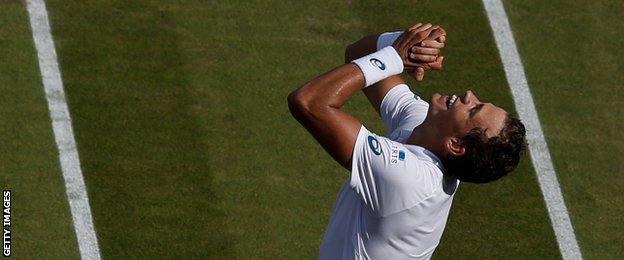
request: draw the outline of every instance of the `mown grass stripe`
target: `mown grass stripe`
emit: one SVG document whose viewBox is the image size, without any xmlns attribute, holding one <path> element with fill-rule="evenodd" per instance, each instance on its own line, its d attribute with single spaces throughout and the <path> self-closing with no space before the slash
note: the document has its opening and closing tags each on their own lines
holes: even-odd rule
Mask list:
<svg viewBox="0 0 624 260">
<path fill-rule="evenodd" d="M 80 253 L 82 259 L 100 259 L 99 247 L 94 227 L 88 198 L 80 164 L 78 153 L 73 133 L 70 115 L 66 101 L 53 40 L 50 30 L 49 20 L 44 0 L 26 0 L 27 6 L 34 41 L 38 56 L 40 70 L 51 119 L 55 139 L 59 153 L 59 158 L 65 182 L 67 195 Z"/>
<path fill-rule="evenodd" d="M 487 14 L 504 67 L 505 72 L 514 100 L 515 106 L 520 118 L 527 127 L 527 139 L 531 157 L 546 204 L 550 218 L 563 259 L 582 259 L 582 257 L 556 175 L 549 151 L 535 107 L 522 64 L 504 7 L 500 0 L 483 0 Z"/>
</svg>

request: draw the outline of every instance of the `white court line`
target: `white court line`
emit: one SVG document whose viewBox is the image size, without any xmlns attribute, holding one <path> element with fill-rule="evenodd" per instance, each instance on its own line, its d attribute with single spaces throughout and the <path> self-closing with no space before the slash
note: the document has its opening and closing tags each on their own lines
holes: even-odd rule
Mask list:
<svg viewBox="0 0 624 260">
<path fill-rule="evenodd" d="M 531 157 L 546 204 L 549 215 L 563 259 L 583 259 L 581 254 L 561 191 L 550 155 L 525 75 L 524 69 L 513 36 L 508 19 L 501 0 L 483 0 L 488 17 L 502 61 L 507 79 L 514 99 L 516 109 L 527 130 L 527 139 Z"/>
<path fill-rule="evenodd" d="M 66 187 L 66 191 L 80 253 L 82 259 L 100 259 L 100 253 L 85 185 L 81 169 L 70 117 L 57 60 L 54 44 L 50 30 L 49 20 L 44 0 L 26 0 L 33 37 L 38 56 L 39 65 L 49 110 L 55 139 L 58 148 L 61 167 Z"/>
</svg>

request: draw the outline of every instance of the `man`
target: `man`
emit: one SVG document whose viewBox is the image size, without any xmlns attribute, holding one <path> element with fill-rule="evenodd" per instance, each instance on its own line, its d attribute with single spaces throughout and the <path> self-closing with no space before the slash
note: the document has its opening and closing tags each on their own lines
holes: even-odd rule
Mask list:
<svg viewBox="0 0 624 260">
<path fill-rule="evenodd" d="M 352 173 L 342 188 L 320 249 L 320 259 L 385 259 L 430 258 L 440 240 L 459 181 L 482 183 L 493 181 L 505 175 L 517 166 L 520 152 L 525 148 L 523 125 L 504 110 L 489 103 L 483 103 L 469 90 L 463 96 L 433 94 L 429 104 L 413 94 L 398 74 L 405 70 L 419 81 L 423 79 L 426 70 L 442 68 L 443 57 L 439 55 L 447 34 L 442 28 L 428 24 L 418 24 L 404 32 L 388 33 L 378 36 L 366 37 L 347 48 L 346 58 L 352 62 L 336 68 L 312 80 L 291 93 L 288 98 L 291 113 L 336 161 Z M 349 97 L 361 88 L 380 114 L 389 133 L 388 138 L 371 133 L 356 119 L 340 109 Z"/>
</svg>

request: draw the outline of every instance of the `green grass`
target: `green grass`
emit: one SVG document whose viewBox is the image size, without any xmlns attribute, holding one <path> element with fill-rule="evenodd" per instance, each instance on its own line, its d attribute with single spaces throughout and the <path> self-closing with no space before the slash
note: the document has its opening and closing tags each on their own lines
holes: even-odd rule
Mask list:
<svg viewBox="0 0 624 260">
<path fill-rule="evenodd" d="M 48 4 L 79 148 L 103 255 L 107 258 L 166 257 L 177 256 L 227 258 L 314 258 L 337 193 L 347 175 L 288 114 L 285 98 L 288 92 L 313 77 L 341 63 L 344 46 L 365 34 L 406 27 L 417 21 L 441 22 L 449 31 L 447 71 L 428 75 L 427 83 L 413 87 L 427 96 L 434 91 L 460 91 L 470 88 L 509 109 L 513 108 L 493 42 L 479 1 L 463 1 L 459 9 L 448 3 L 428 2 L 395 2 L 382 5 L 369 2 L 324 2 L 310 3 L 271 1 L 212 2 L 186 1 L 171 3 L 164 1 L 104 1 L 85 3 L 50 0 Z M 462 185 L 451 214 L 449 225 L 436 255 L 441 258 L 487 256 L 554 257 L 558 253 L 533 172 L 526 159 L 521 168 L 506 180 L 487 186 Z M 362 95 L 357 95 L 347 107 L 373 129 L 381 130 L 381 123 Z M 449 10 L 439 14 L 433 10 Z"/>
<path fill-rule="evenodd" d="M 84 171 L 103 257 L 108 258 L 138 258 L 171 257 L 177 255 L 204 257 L 229 254 L 231 242 L 224 223 L 226 216 L 218 205 L 219 198 L 213 185 L 213 169 L 211 162 L 217 143 L 208 143 L 203 134 L 207 132 L 199 120 L 197 97 L 199 93 L 191 85 L 173 15 L 161 6 L 143 1 L 99 1 L 95 3 L 67 3 L 63 1 L 48 1 L 49 5 L 69 102 Z"/>
<path fill-rule="evenodd" d="M 620 223 L 624 212 L 624 197 L 621 192 L 624 185 L 622 159 L 624 155 L 624 140 L 621 135 L 624 124 L 624 104 L 621 93 L 624 89 L 624 52 L 624 25 L 621 19 L 624 15 L 624 1 L 509 1 L 506 5 L 525 66 L 528 78 L 566 201 L 582 252 L 587 259 L 615 259 L 624 255 L 624 226 Z"/>
<path fill-rule="evenodd" d="M 288 113 L 285 96 L 300 84 L 342 63 L 344 46 L 366 34 L 404 28 L 420 20 L 442 24 L 449 32 L 444 71 L 427 74 L 425 83 L 409 83 L 424 98 L 435 92 L 457 93 L 471 88 L 481 97 L 513 112 L 513 103 L 481 1 L 314 1 L 132 1 L 110 0 L 91 2 L 47 0 L 51 23 L 103 258 L 275 258 L 282 259 L 315 258 L 336 196 L 347 175 Z M 622 17 L 624 9 L 621 2 L 596 1 L 589 3 L 505 1 L 507 9 L 583 254 L 591 260 L 624 255 L 622 243 L 624 231 L 617 221 L 622 214 L 621 171 L 622 139 L 618 137 L 624 105 L 616 93 L 622 90 Z M 49 253 L 52 258 L 77 258 L 77 250 L 31 36 L 23 3 L 1 4 L 0 27 L 0 57 L 17 63 L 0 63 L 0 86 L 4 91 L 2 111 L 6 123 L 1 125 L 0 183 L 15 190 L 16 220 L 15 254 L 33 258 Z M 559 253 L 528 154 L 516 171 L 499 182 L 481 186 L 465 184 L 458 190 L 447 227 L 434 258 L 559 258 Z M 381 121 L 361 93 L 348 102 L 347 109 L 376 132 L 383 134 Z"/>
<path fill-rule="evenodd" d="M 27 14 L 22 2 L 14 1 L 0 3 L 0 61 L 0 89 L 1 93 L 0 97 L 2 121 L 0 125 L 0 188 L 12 190 L 12 257 L 19 259 L 67 259 L 78 258 L 77 244 L 72 225 L 56 148 L 40 75 Z"/>
</svg>

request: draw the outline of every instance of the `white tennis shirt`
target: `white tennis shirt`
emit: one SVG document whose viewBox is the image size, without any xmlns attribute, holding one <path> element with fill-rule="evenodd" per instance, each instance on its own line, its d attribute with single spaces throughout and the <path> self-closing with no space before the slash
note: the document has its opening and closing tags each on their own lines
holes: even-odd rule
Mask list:
<svg viewBox="0 0 624 260">
<path fill-rule="evenodd" d="M 388 138 L 374 134 L 362 126 L 359 132 L 353 153 L 351 175 L 342 187 L 337 200 L 320 249 L 319 259 L 429 259 L 438 245 L 446 224 L 454 194 L 459 184 L 457 179 L 443 174 L 444 170 L 440 160 L 431 152 L 419 146 L 404 144 L 414 128 L 423 122 L 427 114 L 429 104 L 412 93 L 407 85 L 401 84 L 391 89 L 381 102 L 380 113 L 390 137 Z"/>
</svg>

